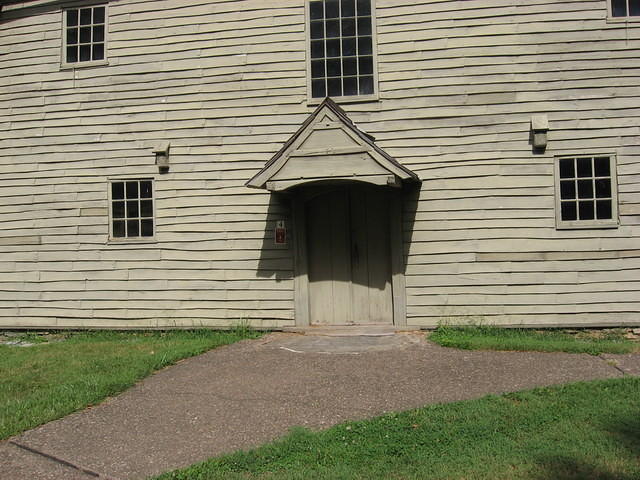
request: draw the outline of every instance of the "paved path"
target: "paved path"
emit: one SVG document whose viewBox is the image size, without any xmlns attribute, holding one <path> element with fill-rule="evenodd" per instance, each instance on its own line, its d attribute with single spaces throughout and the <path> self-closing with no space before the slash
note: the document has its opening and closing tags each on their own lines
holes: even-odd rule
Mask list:
<svg viewBox="0 0 640 480">
<path fill-rule="evenodd" d="M 447 402 L 574 381 L 620 377 L 626 374 L 640 375 L 640 355 L 608 355 L 604 357 L 558 353 L 460 351 L 439 347 L 425 341 L 422 334 L 401 334 L 378 337 L 317 337 L 275 332 L 259 340 L 247 341 L 220 348 L 181 362 L 146 379 L 128 391 L 97 406 L 42 426 L 0 444 L 0 479 L 22 480 L 43 479 L 140 479 L 230 451 L 252 447 L 282 436 L 291 426 L 300 425 L 312 428 L 323 428 L 350 419 L 359 419 L 438 402 Z"/>
</svg>

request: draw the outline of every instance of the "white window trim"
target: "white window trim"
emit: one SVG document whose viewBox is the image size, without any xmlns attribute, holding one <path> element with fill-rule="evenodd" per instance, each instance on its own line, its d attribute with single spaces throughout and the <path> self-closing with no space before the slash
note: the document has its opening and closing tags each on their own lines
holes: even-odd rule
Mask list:
<svg viewBox="0 0 640 480">
<path fill-rule="evenodd" d="M 157 243 L 157 213 L 156 208 L 157 200 L 155 178 L 151 177 L 143 177 L 137 176 L 133 177 L 124 176 L 120 177 L 107 178 L 108 226 L 108 239 L 107 243 L 120 244 L 124 244 L 129 243 L 134 244 Z M 115 182 L 125 182 L 127 181 L 151 181 L 152 185 L 153 215 L 152 219 L 153 223 L 153 236 L 145 237 L 113 237 L 113 230 L 112 205 L 112 184 Z"/>
<path fill-rule="evenodd" d="M 627 23 L 640 22 L 640 16 L 629 16 L 629 15 L 622 17 L 614 17 L 612 11 L 612 0 L 606 0 L 607 6 L 607 23 Z"/>
<path fill-rule="evenodd" d="M 60 55 L 60 70 L 67 70 L 108 65 L 109 21 L 109 5 L 105 2 L 95 2 L 97 3 L 79 4 L 70 4 L 66 5 L 61 9 L 62 21 Z M 67 11 L 72 9 L 101 7 L 105 7 L 104 40 L 104 59 L 94 61 L 74 62 L 70 63 L 66 62 L 66 49 Z"/>
<path fill-rule="evenodd" d="M 579 154 L 573 155 L 569 154 L 554 156 L 554 182 L 555 204 L 556 226 L 557 230 L 582 229 L 605 229 L 618 228 L 619 224 L 618 211 L 617 165 L 616 153 L 595 153 L 591 154 Z M 593 158 L 596 157 L 609 157 L 610 160 L 612 219 L 576 220 L 564 221 L 561 217 L 560 173 L 559 168 L 560 160 L 567 158 Z"/>
<path fill-rule="evenodd" d="M 370 95 L 358 95 L 331 97 L 331 99 L 337 103 L 348 103 L 369 102 L 379 100 L 378 58 L 377 39 L 377 27 L 376 0 L 371 0 L 372 43 L 373 61 L 373 79 L 374 93 Z M 318 105 L 325 99 L 312 97 L 311 59 L 310 16 L 310 0 L 305 0 L 305 51 L 306 73 L 307 105 L 310 106 Z"/>
</svg>

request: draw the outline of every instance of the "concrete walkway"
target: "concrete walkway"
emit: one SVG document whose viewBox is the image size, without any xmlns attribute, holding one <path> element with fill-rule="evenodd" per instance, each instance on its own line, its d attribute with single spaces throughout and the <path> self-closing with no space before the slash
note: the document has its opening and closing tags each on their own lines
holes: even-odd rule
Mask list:
<svg viewBox="0 0 640 480">
<path fill-rule="evenodd" d="M 600 357 L 559 353 L 461 351 L 439 347 L 426 341 L 421 333 L 400 333 L 396 335 L 337 337 L 275 333 L 258 340 L 246 341 L 214 350 L 156 373 L 126 392 L 97 406 L 44 425 L 0 444 L 0 479 L 140 479 L 238 449 L 250 448 L 284 435 L 290 427 L 298 425 L 319 429 L 350 419 L 359 419 L 438 402 L 448 402 L 560 383 L 640 374 L 640 355 L 608 355 Z"/>
</svg>

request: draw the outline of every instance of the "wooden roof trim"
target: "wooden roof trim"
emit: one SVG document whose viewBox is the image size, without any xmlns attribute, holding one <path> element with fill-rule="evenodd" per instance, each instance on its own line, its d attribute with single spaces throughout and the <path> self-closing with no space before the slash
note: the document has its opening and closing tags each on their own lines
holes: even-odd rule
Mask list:
<svg viewBox="0 0 640 480">
<path fill-rule="evenodd" d="M 371 135 L 357 128 L 343 109 L 338 106 L 334 101 L 327 97 L 320 104 L 316 109 L 303 123 L 293 136 L 288 139 L 281 148 L 265 165 L 261 170 L 245 183 L 246 186 L 254 188 L 265 188 L 271 176 L 269 173 L 275 174 L 277 170 L 272 172 L 270 171 L 279 168 L 275 165 L 316 119 L 321 112 L 326 108 L 336 115 L 339 121 L 367 145 L 371 148 L 375 160 L 403 180 L 420 181 L 419 176 L 409 169 L 400 164 L 397 160 L 389 155 L 374 143 L 375 138 Z"/>
</svg>

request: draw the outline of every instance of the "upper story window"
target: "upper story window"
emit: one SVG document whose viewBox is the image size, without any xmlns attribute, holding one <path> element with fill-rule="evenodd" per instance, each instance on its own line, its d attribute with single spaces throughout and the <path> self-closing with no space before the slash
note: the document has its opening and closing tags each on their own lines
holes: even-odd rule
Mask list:
<svg viewBox="0 0 640 480">
<path fill-rule="evenodd" d="M 372 0 L 311 0 L 308 4 L 308 30 L 310 50 L 309 56 L 311 98 L 355 96 L 371 96 L 375 94 L 374 27 Z"/>
<path fill-rule="evenodd" d="M 110 185 L 110 239 L 151 239 L 154 235 L 153 183 L 151 179 L 128 179 L 126 180 L 113 180 Z"/>
<path fill-rule="evenodd" d="M 564 157 L 556 158 L 556 215 L 558 228 L 584 228 L 613 227 L 617 226 L 617 194 L 615 157 L 611 155 Z"/>
<path fill-rule="evenodd" d="M 611 17 L 617 18 L 632 17 L 640 17 L 640 0 L 610 0 L 610 13 Z"/>
<path fill-rule="evenodd" d="M 106 44 L 106 6 L 101 5 L 82 8 L 71 8 L 64 11 L 64 63 L 69 64 L 80 64 L 84 62 L 92 62 L 105 60 L 106 54 L 105 50 Z"/>
</svg>

